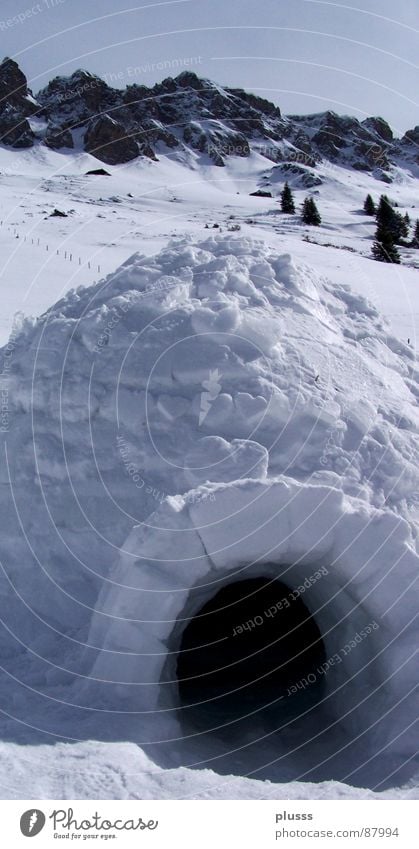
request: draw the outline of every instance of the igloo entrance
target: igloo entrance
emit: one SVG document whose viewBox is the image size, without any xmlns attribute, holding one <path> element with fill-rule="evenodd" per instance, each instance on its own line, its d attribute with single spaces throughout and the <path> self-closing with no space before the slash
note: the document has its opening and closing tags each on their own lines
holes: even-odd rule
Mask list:
<svg viewBox="0 0 419 849">
<path fill-rule="evenodd" d="M 179 700 L 189 720 L 202 724 L 205 720 L 209 723 L 238 720 L 255 713 L 271 713 L 275 710 L 289 719 L 303 714 L 322 699 L 325 679 L 317 673 L 326 657 L 325 648 L 318 625 L 305 604 L 284 582 L 265 577 L 251 579 L 235 581 L 223 587 L 192 618 L 183 632 L 177 663 L 177 675 L 179 690 Z"/>
<path fill-rule="evenodd" d="M 126 541 L 109 586 L 104 587 L 88 640 L 101 648 L 88 682 L 108 698 L 111 685 L 115 708 L 141 713 L 140 734 L 157 747 L 156 757 L 163 759 L 162 746 L 169 747 L 167 763 L 274 780 L 339 780 L 382 789 L 384 781 L 395 784 L 411 776 L 412 729 L 418 713 L 413 693 L 416 681 L 412 646 L 417 645 L 415 598 L 405 592 L 417 576 L 417 558 L 406 526 L 388 513 L 376 511 L 373 522 L 362 504 L 326 486 L 304 486 L 282 479 L 275 482 L 218 486 L 215 503 L 191 504 L 175 499 L 165 502 L 153 518 L 153 527 L 137 526 Z"/>
</svg>

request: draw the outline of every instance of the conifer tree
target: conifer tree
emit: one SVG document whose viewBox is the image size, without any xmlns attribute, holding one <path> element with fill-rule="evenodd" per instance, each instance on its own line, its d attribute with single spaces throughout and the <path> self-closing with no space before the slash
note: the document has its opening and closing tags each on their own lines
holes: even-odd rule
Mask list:
<svg viewBox="0 0 419 849">
<path fill-rule="evenodd" d="M 363 208 L 366 215 L 373 216 L 376 214 L 376 207 L 371 195 L 369 194 L 368 193 L 364 202 L 364 206 Z"/>
<path fill-rule="evenodd" d="M 294 199 L 290 188 L 287 181 L 282 191 L 281 196 L 281 212 L 289 214 L 295 214 L 295 208 Z"/>
<path fill-rule="evenodd" d="M 410 223 L 411 225 L 410 218 L 407 211 L 402 219 L 401 228 L 401 234 L 403 238 L 408 238 L 409 235 Z"/>
<path fill-rule="evenodd" d="M 373 256 L 376 260 L 389 263 L 400 264 L 400 256 L 395 242 L 393 233 L 381 225 L 378 225 L 375 236 L 375 240 L 373 244 L 372 251 Z"/>
<path fill-rule="evenodd" d="M 389 199 L 386 195 L 381 195 L 376 215 L 377 224 L 378 228 L 382 228 L 383 231 L 387 231 L 392 235 L 394 243 L 397 243 L 403 237 L 405 230 L 405 226 L 403 218 L 399 213 L 395 212 Z"/>
<path fill-rule="evenodd" d="M 310 225 L 319 226 L 321 222 L 321 217 L 315 202 L 312 197 L 307 197 L 304 201 L 303 205 L 302 214 L 302 219 L 304 224 Z"/>
<path fill-rule="evenodd" d="M 415 224 L 413 236 L 411 243 L 411 247 L 415 248 L 419 248 L 419 219 L 417 219 Z"/>
</svg>

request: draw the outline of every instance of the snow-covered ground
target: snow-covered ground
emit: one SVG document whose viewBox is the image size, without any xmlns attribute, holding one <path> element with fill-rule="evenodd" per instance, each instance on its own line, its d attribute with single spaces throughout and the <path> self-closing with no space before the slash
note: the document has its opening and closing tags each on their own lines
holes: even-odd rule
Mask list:
<svg viewBox="0 0 419 849">
<path fill-rule="evenodd" d="M 363 202 L 368 191 L 377 199 L 382 192 L 387 192 L 413 220 L 419 216 L 418 181 L 402 170 L 395 173 L 394 183 L 389 187 L 365 174 L 325 163 L 317 169 L 324 183 L 313 191 L 324 219 L 320 228 L 303 227 L 298 217 L 281 216 L 277 199 L 253 198 L 249 193 L 266 184 L 263 175 L 270 173 L 273 165 L 255 152 L 248 158 L 230 158 L 229 167 L 204 166 L 186 167 L 169 157 L 162 157 L 158 163 L 142 159 L 124 166 L 105 166 L 111 176 L 85 176 L 88 170 L 97 168 L 100 163 L 86 153 L 72 155 L 54 152 L 37 145 L 33 150 L 16 152 L 0 149 L 1 194 L 0 199 L 0 222 L 2 314 L 0 318 L 0 339 L 6 341 L 15 313 L 40 314 L 70 288 L 88 284 L 109 273 L 134 252 L 155 253 L 173 236 L 191 235 L 201 239 L 204 226 L 239 224 L 245 235 L 264 239 L 280 252 L 289 251 L 297 258 L 310 263 L 337 282 L 347 283 L 372 300 L 401 338 L 415 340 L 419 315 L 415 267 L 419 267 L 419 251 L 404 251 L 406 264 L 398 267 L 374 263 L 370 258 L 374 221 L 361 213 Z M 55 208 L 68 213 L 68 218 L 48 218 Z M 308 191 L 295 187 L 296 201 L 301 202 Z M 281 188 L 273 175 L 269 187 L 277 195 Z M 302 240 L 305 235 L 319 244 L 312 244 Z M 323 249 L 322 244 L 337 246 Z"/>
<path fill-rule="evenodd" d="M 276 198 L 250 197 L 271 166 L 258 154 L 232 160 L 227 168 L 183 166 L 167 157 L 108 169 L 110 176 L 85 176 L 98 162 L 87 154 L 65 155 L 37 147 L 28 152 L 0 151 L 0 225 L 2 313 L 3 363 L 4 408 L 1 486 L 1 593 L 3 597 L 1 747 L 8 782 L 1 795 L 30 798 L 375 798 L 416 798 L 414 656 L 416 645 L 419 495 L 416 343 L 419 329 L 418 251 L 404 251 L 402 266 L 378 264 L 369 257 L 374 223 L 360 212 L 367 191 L 376 198 L 384 190 L 415 219 L 418 182 L 399 169 L 390 188 L 357 171 L 324 165 L 318 169 L 324 183 L 314 190 L 323 220 L 321 228 L 305 228 L 298 219 L 281 215 Z M 327 691 L 307 723 L 284 710 L 248 719 L 246 712 L 222 732 L 199 729 L 178 711 L 174 660 L 180 647 L 181 625 L 234 577 L 281 576 L 293 591 L 322 563 L 328 573 L 307 594 L 307 606 L 320 626 L 327 660 Z M 39 315 L 56 303 L 41 321 L 24 321 L 22 315 Z M 56 207 L 69 217 L 49 217 Z M 342 652 L 358 634 L 353 651 Z M 299 203 L 308 192 L 295 188 Z M 359 638 L 372 621 L 378 626 Z"/>
<path fill-rule="evenodd" d="M 14 744 L 2 744 L 0 748 L 3 771 L 7 779 L 2 788 L 2 798 L 89 799 L 272 799 L 340 799 L 418 799 L 417 787 L 395 788 L 379 793 L 333 781 L 310 783 L 299 781 L 278 784 L 235 775 L 221 776 L 210 769 L 191 770 L 183 767 L 163 769 L 138 746 L 131 743 L 98 743 L 90 741 L 85 743 L 30 746 L 20 747 Z"/>
</svg>

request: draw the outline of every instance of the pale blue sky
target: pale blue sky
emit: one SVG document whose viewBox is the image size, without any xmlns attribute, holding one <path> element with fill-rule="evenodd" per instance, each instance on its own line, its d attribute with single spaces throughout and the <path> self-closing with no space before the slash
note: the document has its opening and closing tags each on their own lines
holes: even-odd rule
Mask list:
<svg viewBox="0 0 419 849">
<path fill-rule="evenodd" d="M 56 74 L 67 74 L 81 66 L 106 78 L 109 83 L 119 86 L 134 82 L 147 85 L 179 72 L 184 61 L 190 59 L 193 70 L 222 84 L 246 88 L 276 102 L 284 113 L 307 113 L 330 108 L 362 118 L 372 114 L 380 114 L 388 120 L 398 134 L 419 123 L 419 0 L 351 0 L 332 2 L 325 0 L 174 0 L 146 0 L 141 5 L 133 0 L 36 0 L 0 0 L 1 54 L 15 57 L 27 75 L 33 90 L 37 90 Z M 21 22 L 11 19 L 21 14 Z"/>
</svg>

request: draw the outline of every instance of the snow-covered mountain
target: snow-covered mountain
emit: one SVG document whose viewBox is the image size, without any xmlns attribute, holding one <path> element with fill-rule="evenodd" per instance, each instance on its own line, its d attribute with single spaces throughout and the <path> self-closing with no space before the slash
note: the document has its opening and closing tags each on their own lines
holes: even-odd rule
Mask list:
<svg viewBox="0 0 419 849">
<path fill-rule="evenodd" d="M 40 142 L 56 150 L 82 148 L 107 164 L 125 163 L 142 155 L 154 159 L 164 152 L 182 160 L 189 150 L 198 151 L 216 165 L 223 166 L 227 156 L 248 157 L 252 150 L 279 164 L 285 174 L 299 174 L 310 186 L 310 172 L 320 160 L 327 160 L 372 173 L 385 182 L 392 182 L 392 166 L 401 162 L 416 173 L 418 164 L 419 127 L 407 132 L 402 139 L 395 139 L 391 129 L 383 118 L 373 117 L 361 121 L 329 111 L 309 116 L 282 116 L 279 107 L 262 98 L 239 89 L 224 88 L 189 71 L 184 71 L 175 78 L 168 78 L 150 88 L 135 83 L 124 90 L 114 89 L 96 75 L 80 69 L 68 77 L 56 77 L 33 98 L 28 90 L 25 76 L 13 60 L 5 59 L 0 66 L 0 131 L 2 143 L 16 147 L 27 147 Z"/>
</svg>

